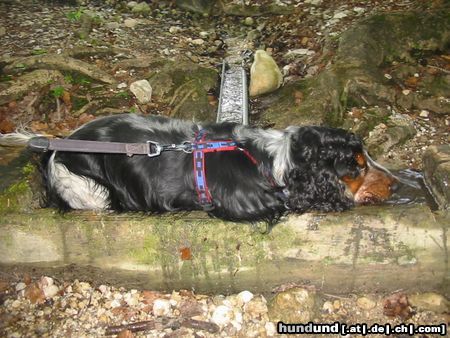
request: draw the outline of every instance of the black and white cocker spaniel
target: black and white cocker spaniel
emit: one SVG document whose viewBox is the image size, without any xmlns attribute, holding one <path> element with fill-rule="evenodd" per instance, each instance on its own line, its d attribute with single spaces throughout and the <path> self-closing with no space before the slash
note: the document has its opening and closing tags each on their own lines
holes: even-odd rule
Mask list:
<svg viewBox="0 0 450 338">
<path fill-rule="evenodd" d="M 327 211 L 343 211 L 357 204 L 375 203 L 387 199 L 396 185 L 396 179 L 387 171 L 378 165 L 367 155 L 359 138 L 341 129 L 313 126 L 309 127 L 289 127 L 284 130 L 266 130 L 229 123 L 200 125 L 194 123 L 155 116 L 140 116 L 133 114 L 121 114 L 91 121 L 75 131 L 68 139 L 113 142 L 138 143 L 153 142 L 160 145 L 182 145 L 182 151 L 162 151 L 160 155 L 156 156 L 56 151 L 45 153 L 43 160 L 43 172 L 48 204 L 64 210 L 73 209 L 110 209 L 118 211 L 133 211 L 156 212 L 205 209 L 210 215 L 231 221 L 267 221 L 272 224 L 287 212 L 303 213 L 310 210 Z M 210 144 L 221 143 L 215 148 Z M 210 147 L 208 151 L 201 150 Z"/>
</svg>

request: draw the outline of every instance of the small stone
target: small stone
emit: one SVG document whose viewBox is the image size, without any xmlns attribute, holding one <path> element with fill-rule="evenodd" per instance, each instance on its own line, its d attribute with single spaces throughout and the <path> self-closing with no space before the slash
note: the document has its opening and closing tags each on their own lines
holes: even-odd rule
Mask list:
<svg viewBox="0 0 450 338">
<path fill-rule="evenodd" d="M 407 89 L 406 89 L 402 91 L 403 95 L 407 96 L 408 95 L 409 95 L 411 91 Z"/>
<path fill-rule="evenodd" d="M 144 104 L 148 103 L 151 101 L 152 93 L 152 88 L 150 84 L 147 80 L 143 79 L 145 80 L 140 80 L 133 82 L 130 86 L 130 90 L 136 97 L 139 103 Z"/>
<path fill-rule="evenodd" d="M 251 17 L 246 17 L 244 21 L 244 24 L 247 26 L 252 26 L 254 23 L 254 19 Z"/>
<path fill-rule="evenodd" d="M 391 78 L 392 80 L 392 76 L 390 74 L 386 73 L 384 75 L 385 78 L 390 80 Z"/>
<path fill-rule="evenodd" d="M 182 29 L 180 27 L 176 26 L 171 26 L 169 29 L 169 33 L 174 34 L 175 34 L 181 31 Z"/>
<path fill-rule="evenodd" d="M 253 299 L 254 295 L 249 291 L 246 290 L 241 292 L 237 295 L 240 300 L 245 304 L 249 302 L 249 301 Z"/>
<path fill-rule="evenodd" d="M 120 25 L 118 24 L 120 23 L 114 22 L 109 22 L 105 24 L 105 28 L 108 28 L 106 29 L 111 30 L 118 29 Z"/>
<path fill-rule="evenodd" d="M 367 297 L 361 297 L 357 299 L 357 303 L 358 307 L 364 310 L 368 310 L 372 309 L 376 306 L 376 302 L 371 299 Z"/>
<path fill-rule="evenodd" d="M 127 84 L 125 83 L 119 83 L 117 86 L 118 90 L 119 89 L 127 88 Z"/>
<path fill-rule="evenodd" d="M 111 301 L 110 306 L 112 308 L 116 308 L 121 306 L 121 301 L 118 299 L 113 299 L 115 300 Z"/>
<path fill-rule="evenodd" d="M 53 285 L 49 285 L 43 288 L 43 291 L 46 298 L 51 298 L 55 296 L 59 291 L 59 288 L 55 285 L 51 284 Z"/>
<path fill-rule="evenodd" d="M 422 110 L 419 115 L 420 117 L 424 118 L 428 118 L 430 113 L 426 110 Z"/>
<path fill-rule="evenodd" d="M 169 314 L 171 309 L 171 306 L 169 301 L 165 299 L 156 299 L 153 304 L 153 314 L 156 316 L 165 316 Z"/>
<path fill-rule="evenodd" d="M 447 313 L 450 309 L 450 302 L 443 296 L 437 293 L 431 292 L 425 292 L 427 293 L 416 294 L 408 296 L 408 300 L 411 306 L 416 308 L 420 310 L 430 311 L 441 314 L 442 313 Z"/>
<path fill-rule="evenodd" d="M 275 336 L 276 332 L 277 334 L 275 324 L 271 322 L 266 322 L 264 327 L 265 327 L 266 332 L 267 336 Z"/>
<path fill-rule="evenodd" d="M 13 308 L 18 308 L 22 305 L 21 304 L 20 300 L 14 300 L 11 305 Z"/>
<path fill-rule="evenodd" d="M 191 41 L 193 44 L 198 45 L 202 45 L 206 42 L 202 39 L 200 38 L 196 39 L 195 39 Z"/>
<path fill-rule="evenodd" d="M 341 11 L 343 12 L 338 12 L 333 15 L 333 19 L 341 19 L 347 17 L 348 15 L 346 11 Z"/>
<path fill-rule="evenodd" d="M 15 290 L 19 292 L 20 291 L 24 290 L 26 288 L 26 284 L 22 282 L 20 282 L 15 286 Z"/>
<path fill-rule="evenodd" d="M 332 302 L 328 301 L 327 301 L 323 304 L 322 309 L 323 311 L 327 313 L 333 313 L 334 311 L 334 307 Z"/>
<path fill-rule="evenodd" d="M 341 304 L 340 300 L 335 300 L 333 303 L 333 307 L 335 310 L 339 310 L 341 308 Z"/>
<path fill-rule="evenodd" d="M 131 12 L 132 10 L 132 13 L 145 15 L 151 12 L 151 9 L 149 5 L 145 2 L 141 2 L 132 7 Z"/>
<path fill-rule="evenodd" d="M 139 3 L 135 1 L 131 1 L 127 3 L 127 7 L 131 9 L 132 8 L 134 7 Z"/>
<path fill-rule="evenodd" d="M 133 28 L 138 25 L 138 20 L 130 18 L 124 20 L 124 26 L 128 28 Z"/>
<path fill-rule="evenodd" d="M 0 26 L 0 37 L 5 35 L 6 33 L 6 28 L 4 26 Z"/>
<path fill-rule="evenodd" d="M 214 311 L 212 315 L 211 321 L 221 327 L 226 326 L 231 321 L 233 312 L 231 308 L 227 306 L 223 305 L 219 305 Z"/>
</svg>

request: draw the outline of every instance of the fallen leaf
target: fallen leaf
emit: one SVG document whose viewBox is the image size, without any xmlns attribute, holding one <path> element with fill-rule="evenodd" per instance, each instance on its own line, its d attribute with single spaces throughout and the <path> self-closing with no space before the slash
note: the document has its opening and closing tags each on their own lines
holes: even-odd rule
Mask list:
<svg viewBox="0 0 450 338">
<path fill-rule="evenodd" d="M 5 119 L 5 120 L 0 121 L 0 132 L 3 133 L 10 133 L 14 131 L 16 127 L 14 123 L 10 121 Z"/>
<path fill-rule="evenodd" d="M 9 283 L 5 282 L 7 281 L 1 281 L 0 279 L 0 293 L 1 293 L 5 291 L 9 288 Z"/>
<path fill-rule="evenodd" d="M 45 299 L 45 295 L 43 291 L 38 285 L 37 283 L 32 283 L 25 288 L 24 294 L 25 298 L 29 299 L 31 303 L 36 304 L 40 304 L 44 303 Z"/>
<path fill-rule="evenodd" d="M 414 88 L 417 87 L 419 81 L 419 77 L 412 76 L 410 77 L 405 80 L 405 84 L 406 86 Z"/>
<path fill-rule="evenodd" d="M 23 282 L 27 285 L 31 284 L 32 280 L 31 277 L 28 273 L 25 273 L 23 277 Z"/>
<path fill-rule="evenodd" d="M 48 130 L 48 124 L 44 122 L 40 121 L 32 121 L 30 126 L 33 131 L 38 132 L 36 131 L 41 131 Z"/>
<path fill-rule="evenodd" d="M 181 258 L 181 260 L 191 260 L 192 258 L 191 249 L 188 247 L 183 247 L 179 249 L 180 254 Z"/>
<path fill-rule="evenodd" d="M 161 298 L 161 294 L 158 292 L 157 292 L 145 290 L 141 292 L 142 302 L 145 304 L 149 305 L 153 305 L 154 301 L 159 298 Z"/>
<path fill-rule="evenodd" d="M 133 331 L 128 330 L 124 330 L 120 332 L 117 336 L 117 338 L 131 338 L 135 337 L 133 333 L 131 332 Z"/>
<path fill-rule="evenodd" d="M 389 317 L 399 317 L 403 320 L 409 319 L 413 313 L 411 308 L 406 294 L 400 292 L 395 294 L 391 295 L 384 300 L 383 310 L 383 314 Z"/>
</svg>

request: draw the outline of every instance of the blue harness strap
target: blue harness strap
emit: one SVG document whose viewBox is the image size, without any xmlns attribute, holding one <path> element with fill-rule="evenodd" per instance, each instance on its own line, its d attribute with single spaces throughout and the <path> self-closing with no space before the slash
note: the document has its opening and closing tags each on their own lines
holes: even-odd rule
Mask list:
<svg viewBox="0 0 450 338">
<path fill-rule="evenodd" d="M 199 202 L 205 211 L 213 210 L 213 202 L 212 197 L 208 188 L 206 177 L 205 158 L 205 153 L 212 152 L 233 151 L 238 150 L 243 151 L 246 156 L 254 163 L 257 164 L 257 161 L 245 150 L 238 147 L 237 142 L 230 140 L 221 140 L 205 141 L 206 135 L 206 131 L 202 129 L 196 134 L 195 139 L 192 145 L 195 185 Z"/>
</svg>

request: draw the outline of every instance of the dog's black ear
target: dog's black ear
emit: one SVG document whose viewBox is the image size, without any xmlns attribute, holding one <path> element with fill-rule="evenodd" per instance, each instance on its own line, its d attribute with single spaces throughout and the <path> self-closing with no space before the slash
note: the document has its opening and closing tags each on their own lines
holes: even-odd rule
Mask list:
<svg viewBox="0 0 450 338">
<path fill-rule="evenodd" d="M 313 170 L 305 166 L 293 169 L 289 174 L 287 187 L 289 194 L 287 205 L 294 212 L 302 213 L 310 210 L 314 210 L 327 212 L 334 211 L 341 211 L 349 209 L 354 205 L 353 200 L 346 196 L 344 186 L 339 180 L 333 171 L 325 168 L 320 169 L 316 168 Z"/>
<path fill-rule="evenodd" d="M 313 163 L 317 161 L 320 155 L 319 151 L 321 144 L 321 140 L 320 136 L 317 131 L 311 128 L 305 127 L 300 128 L 291 135 L 291 147 L 292 157 L 295 163 Z"/>
</svg>

